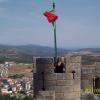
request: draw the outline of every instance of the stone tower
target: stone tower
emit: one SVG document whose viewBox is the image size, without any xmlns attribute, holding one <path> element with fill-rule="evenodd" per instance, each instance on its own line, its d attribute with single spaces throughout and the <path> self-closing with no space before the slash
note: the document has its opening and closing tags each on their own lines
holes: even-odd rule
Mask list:
<svg viewBox="0 0 100 100">
<path fill-rule="evenodd" d="M 33 62 L 34 74 L 33 73 L 34 81 L 33 79 L 34 83 L 34 95 L 35 95 L 37 99 L 35 100 L 81 100 L 81 86 L 80 88 L 81 84 L 81 57 L 79 56 L 66 56 L 65 59 L 65 63 L 66 69 L 65 73 L 54 73 L 54 59 L 49 57 L 50 58 L 34 58 Z"/>
</svg>

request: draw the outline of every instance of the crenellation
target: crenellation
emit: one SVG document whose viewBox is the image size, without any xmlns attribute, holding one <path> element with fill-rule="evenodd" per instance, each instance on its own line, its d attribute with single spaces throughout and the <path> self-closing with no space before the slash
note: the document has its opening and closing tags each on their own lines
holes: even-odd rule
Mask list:
<svg viewBox="0 0 100 100">
<path fill-rule="evenodd" d="M 65 73 L 54 73 L 54 65 L 53 58 L 37 58 L 36 62 L 36 66 L 37 76 L 38 78 L 34 80 L 37 81 L 37 87 L 41 87 L 36 91 L 41 91 L 42 86 L 43 88 L 43 83 L 44 85 L 45 90 L 43 95 L 41 94 L 43 97 L 45 94 L 45 98 L 47 94 L 45 92 L 48 91 L 54 91 L 55 93 L 55 100 L 71 100 L 75 98 L 81 98 L 80 91 L 81 81 L 80 77 L 81 79 L 81 57 L 77 56 L 69 56 L 67 57 L 66 55 L 65 59 L 65 63 L 66 69 Z M 75 71 L 74 78 L 73 80 L 73 75 L 72 71 L 74 70 Z M 44 75 L 42 78 L 41 74 L 43 71 L 44 73 Z M 42 79 L 44 77 L 44 80 Z M 48 97 L 50 97 L 49 95 Z M 48 98 L 47 100 L 49 100 Z M 40 84 L 42 85 L 39 85 Z M 38 96 L 38 93 L 37 94 Z"/>
</svg>

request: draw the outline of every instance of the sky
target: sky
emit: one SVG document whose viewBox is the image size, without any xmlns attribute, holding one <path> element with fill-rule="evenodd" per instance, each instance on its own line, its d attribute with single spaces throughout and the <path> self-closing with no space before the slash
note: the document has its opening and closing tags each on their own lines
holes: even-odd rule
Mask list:
<svg viewBox="0 0 100 100">
<path fill-rule="evenodd" d="M 52 10 L 52 0 L 0 0 L 0 44 L 17 45 L 22 45 L 33 44 L 47 46 L 54 46 L 54 36 L 52 24 L 48 23 L 47 19 L 43 16 L 43 14 L 45 11 Z M 59 17 L 56 23 L 57 23 L 57 46 L 62 48 L 66 48 L 71 47 L 71 48 L 84 47 L 100 47 L 100 0 L 55 0 L 56 4 L 56 13 L 58 16 Z"/>
</svg>

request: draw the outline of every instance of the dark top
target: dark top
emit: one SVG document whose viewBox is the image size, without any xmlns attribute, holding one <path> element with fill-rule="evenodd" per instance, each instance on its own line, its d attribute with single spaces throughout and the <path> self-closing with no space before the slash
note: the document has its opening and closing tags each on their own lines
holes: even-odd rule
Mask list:
<svg viewBox="0 0 100 100">
<path fill-rule="evenodd" d="M 55 70 L 55 73 L 63 73 L 64 71 L 62 70 L 66 67 L 65 66 L 62 62 L 59 66 L 57 63 Z"/>
</svg>

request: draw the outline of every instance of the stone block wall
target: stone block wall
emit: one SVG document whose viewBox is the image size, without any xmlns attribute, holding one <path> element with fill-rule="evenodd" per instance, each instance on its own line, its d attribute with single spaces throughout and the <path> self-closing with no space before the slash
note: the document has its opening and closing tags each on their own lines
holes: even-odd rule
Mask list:
<svg viewBox="0 0 100 100">
<path fill-rule="evenodd" d="M 94 92 L 93 91 L 93 79 L 95 76 L 95 66 L 91 66 L 87 65 L 88 66 L 83 65 L 82 68 L 82 74 L 81 72 L 82 80 L 81 78 L 82 85 L 81 83 L 82 88 L 81 86 L 83 92 L 88 93 Z M 90 90 L 89 91 L 89 89 L 90 89 Z"/>
<path fill-rule="evenodd" d="M 87 93 L 82 93 L 81 100 L 100 100 L 100 94 Z"/>
<path fill-rule="evenodd" d="M 34 90 L 36 95 L 40 94 L 39 93 L 40 90 L 41 92 L 43 87 L 43 83 L 44 85 L 45 91 L 42 92 L 45 93 L 43 92 L 49 91 L 47 92 L 51 91 L 55 92 L 55 100 L 80 100 L 81 96 L 81 86 L 80 88 L 81 84 L 81 57 L 79 56 L 66 56 L 65 59 L 66 72 L 64 73 L 54 73 L 54 62 L 53 58 L 38 58 L 34 59 L 34 63 L 35 61 L 34 65 L 33 63 L 35 70 L 33 78 L 34 76 Z M 43 82 L 42 72 L 44 72 L 44 83 Z M 73 80 L 73 75 L 72 71 L 74 70 L 75 71 L 74 75 L 74 79 Z M 43 100 L 42 98 L 41 100 Z M 47 100 L 49 100 L 48 98 Z M 52 98 L 51 100 L 53 100 Z"/>
<path fill-rule="evenodd" d="M 53 91 L 39 91 L 36 97 L 37 97 L 37 100 L 55 100 L 55 92 Z"/>
</svg>

